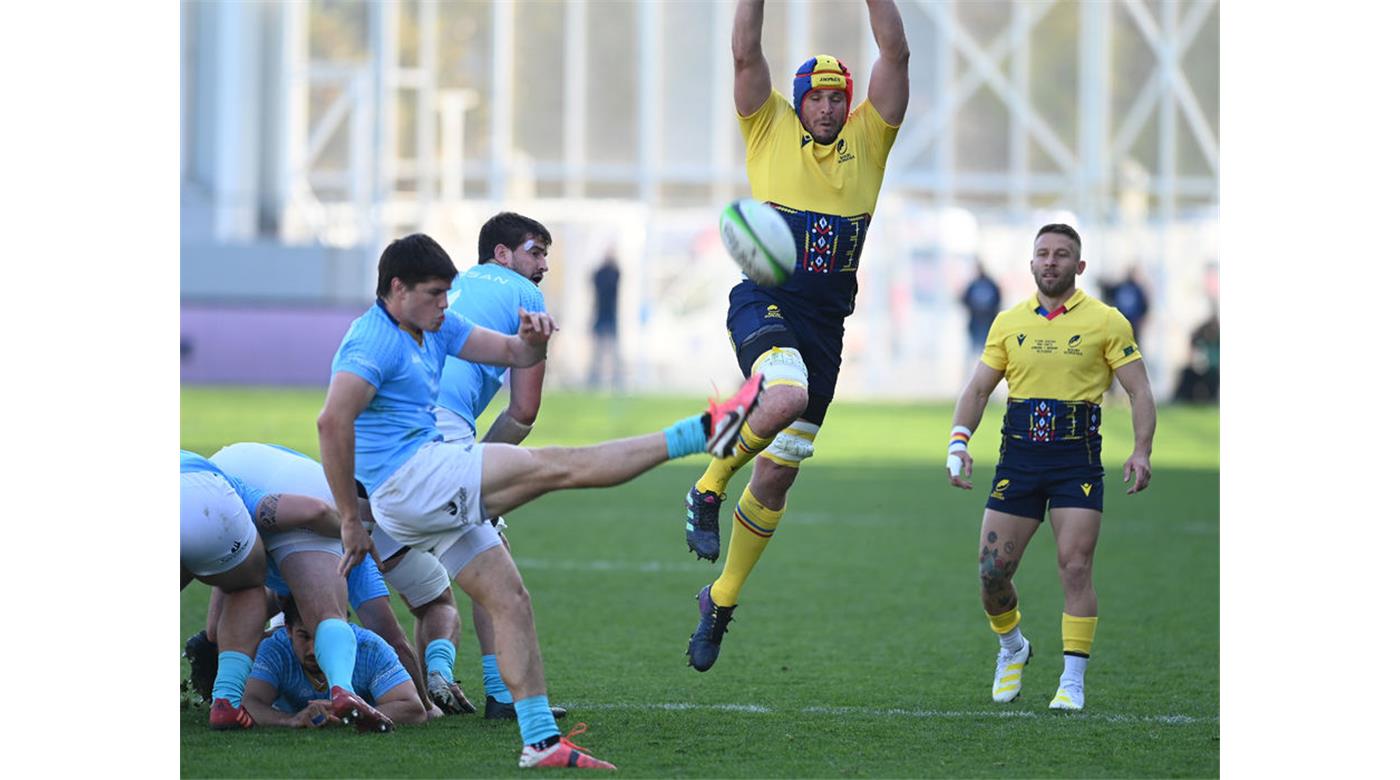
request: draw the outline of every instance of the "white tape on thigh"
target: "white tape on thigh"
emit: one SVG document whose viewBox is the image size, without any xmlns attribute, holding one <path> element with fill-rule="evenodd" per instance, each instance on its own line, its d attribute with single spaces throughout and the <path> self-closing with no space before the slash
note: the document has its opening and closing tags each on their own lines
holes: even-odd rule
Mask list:
<svg viewBox="0 0 1400 780">
<path fill-rule="evenodd" d="M 776 347 L 764 353 L 754 361 L 751 372 L 762 372 L 765 376 L 765 385 L 783 384 L 799 386 L 805 389 L 808 385 L 808 371 L 800 353 L 797 349 L 786 347 Z"/>
<path fill-rule="evenodd" d="M 416 608 L 437 598 L 450 584 L 448 574 L 436 557 L 421 551 L 410 549 L 396 567 L 384 574 L 385 580 L 402 594 L 411 607 Z"/>
<path fill-rule="evenodd" d="M 769 446 L 765 449 L 765 453 L 781 461 L 796 463 L 811 457 L 814 453 L 814 438 L 819 429 L 819 426 L 800 420 L 777 435 Z"/>
</svg>

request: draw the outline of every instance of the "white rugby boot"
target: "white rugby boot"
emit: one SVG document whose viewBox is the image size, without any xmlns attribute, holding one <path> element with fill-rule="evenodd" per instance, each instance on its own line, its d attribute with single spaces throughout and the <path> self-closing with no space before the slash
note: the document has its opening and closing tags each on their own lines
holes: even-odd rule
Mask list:
<svg viewBox="0 0 1400 780">
<path fill-rule="evenodd" d="M 1082 710 L 1084 706 L 1084 690 L 1082 682 L 1078 683 L 1071 681 L 1062 681 L 1055 696 L 1049 705 L 1050 709 L 1077 711 Z"/>
<path fill-rule="evenodd" d="M 1019 651 L 1013 652 L 1001 648 L 998 654 L 992 694 L 994 702 L 1007 703 L 1014 701 L 1020 694 L 1022 687 L 1022 673 L 1033 654 L 1030 641 L 1023 637 L 1023 644 Z"/>
</svg>

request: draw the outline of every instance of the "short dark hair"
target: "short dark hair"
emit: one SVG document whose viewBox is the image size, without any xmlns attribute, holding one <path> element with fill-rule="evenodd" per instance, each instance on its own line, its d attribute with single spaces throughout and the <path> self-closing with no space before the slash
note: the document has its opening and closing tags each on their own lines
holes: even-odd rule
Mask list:
<svg viewBox="0 0 1400 780">
<path fill-rule="evenodd" d="M 1047 233 L 1053 233 L 1065 236 L 1071 239 L 1076 244 L 1076 258 L 1082 253 L 1082 241 L 1079 235 L 1075 229 L 1067 224 L 1059 223 L 1046 224 L 1041 228 L 1036 235 L 1036 239 Z"/>
<path fill-rule="evenodd" d="M 546 244 L 552 244 L 552 238 L 547 228 L 538 221 L 514 212 L 500 212 L 486 221 L 481 228 L 478 241 L 478 265 L 494 260 L 494 250 L 497 245 L 505 245 L 513 250 L 526 241 L 528 236 L 534 236 Z"/>
<path fill-rule="evenodd" d="M 410 288 L 428 279 L 442 279 L 451 282 L 458 273 L 455 265 L 445 250 L 434 239 L 424 234 L 416 233 L 391 241 L 381 255 L 378 267 L 377 296 L 382 299 L 389 294 L 392 279 L 397 278 Z"/>
<path fill-rule="evenodd" d="M 284 617 L 284 623 L 290 632 L 294 625 L 305 625 L 299 613 L 295 600 L 291 595 L 279 597 L 279 605 Z"/>
</svg>

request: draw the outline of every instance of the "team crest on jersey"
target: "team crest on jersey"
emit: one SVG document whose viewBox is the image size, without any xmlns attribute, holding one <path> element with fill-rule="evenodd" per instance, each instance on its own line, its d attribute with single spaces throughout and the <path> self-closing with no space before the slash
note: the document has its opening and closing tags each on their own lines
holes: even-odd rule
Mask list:
<svg viewBox="0 0 1400 780">
<path fill-rule="evenodd" d="M 838 155 L 838 164 L 846 162 L 855 159 L 854 154 L 847 152 L 847 145 L 845 139 L 843 138 L 838 140 L 836 148 Z"/>
<path fill-rule="evenodd" d="M 778 306 L 771 303 L 767 308 L 764 318 L 782 318 L 782 314 Z"/>
<path fill-rule="evenodd" d="M 1065 350 L 1065 353 L 1071 355 L 1081 355 L 1085 354 L 1079 349 L 1081 342 L 1081 336 L 1076 334 L 1069 341 Z"/>
</svg>

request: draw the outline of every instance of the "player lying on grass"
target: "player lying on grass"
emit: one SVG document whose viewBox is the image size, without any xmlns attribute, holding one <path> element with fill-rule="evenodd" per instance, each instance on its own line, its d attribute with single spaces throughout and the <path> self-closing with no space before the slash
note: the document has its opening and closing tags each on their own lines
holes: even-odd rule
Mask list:
<svg viewBox="0 0 1400 780">
<path fill-rule="evenodd" d="M 1098 603 L 1091 570 L 1103 511 L 1104 473 L 1101 461 L 1100 406 L 1104 393 L 1115 375 L 1130 399 L 1135 446 L 1122 470 L 1129 496 L 1147 489 L 1151 476 L 1150 457 L 1157 416 L 1148 376 L 1129 323 L 1121 313 L 1075 288 L 1076 277 L 1085 270 L 1079 233 L 1066 224 L 1049 224 L 1037 233 L 1029 266 L 1038 289 L 1034 296 L 997 316 L 988 335 L 984 354 L 956 405 L 947 463 L 950 485 L 969 490 L 973 462 L 966 445 L 980 421 L 992 391 L 1005 375 L 1010 393 L 1003 423 L 1001 452 L 986 505 L 979 540 L 982 605 L 1000 642 L 992 693 L 994 702 L 1011 702 L 1021 693 L 1023 670 L 1032 656 L 1031 642 L 1020 633 L 1019 596 L 1012 580 L 1027 546 L 1049 509 L 1064 596 L 1062 623 L 1064 669 L 1050 709 L 1081 710 L 1084 705 L 1084 675 L 1097 624 Z"/>
<path fill-rule="evenodd" d="M 323 501 L 300 494 L 266 493 L 225 474 L 201 455 L 181 450 L 181 591 L 193 578 L 227 592 L 227 602 L 218 621 L 218 671 L 211 687 L 210 727 L 216 729 L 246 728 L 252 725 L 248 712 L 241 707 L 244 686 L 265 621 L 264 581 L 266 570 L 266 553 L 258 531 L 272 534 L 306 527 L 322 534 L 339 533 L 341 522 L 334 509 Z"/>
<path fill-rule="evenodd" d="M 728 455 L 740 428 L 760 399 L 763 375 L 756 373 L 733 398 L 657 433 L 585 447 L 526 448 L 496 443 L 470 447 L 445 443 L 432 414 L 444 363 L 450 354 L 471 362 L 527 368 L 542 361 L 556 324 L 548 315 L 521 311 L 519 331 L 512 336 L 475 325 L 447 307 L 447 292 L 458 271 L 447 253 L 430 238 L 419 233 L 390 242 L 380 257 L 376 303 L 351 325 L 334 358 L 325 407 L 317 421 L 323 465 L 341 517 L 346 572 L 374 549 L 357 505 L 356 480 L 367 490 L 375 521 L 400 542 L 439 557 L 465 593 L 488 611 L 494 628 L 499 671 L 514 700 L 523 744 L 519 767 L 616 768 L 593 757 L 561 735 L 549 706 L 531 602 L 515 564 L 486 519 L 500 516 L 540 496 L 556 490 L 619 485 L 671 459 L 706 451 Z"/>
<path fill-rule="evenodd" d="M 410 677 L 393 650 L 377 634 L 356 626 L 349 626 L 356 638 L 356 652 L 353 660 L 351 684 L 357 699 L 376 708 L 377 718 L 361 717 L 336 705 L 329 677 L 320 664 L 316 635 L 304 622 L 294 599 L 288 597 L 281 600 L 285 626 L 260 642 L 243 698 L 244 704 L 258 725 L 300 728 L 313 728 L 336 724 L 353 725 L 360 731 L 388 732 L 397 724 L 421 723 L 427 721 L 427 714 Z"/>
</svg>

